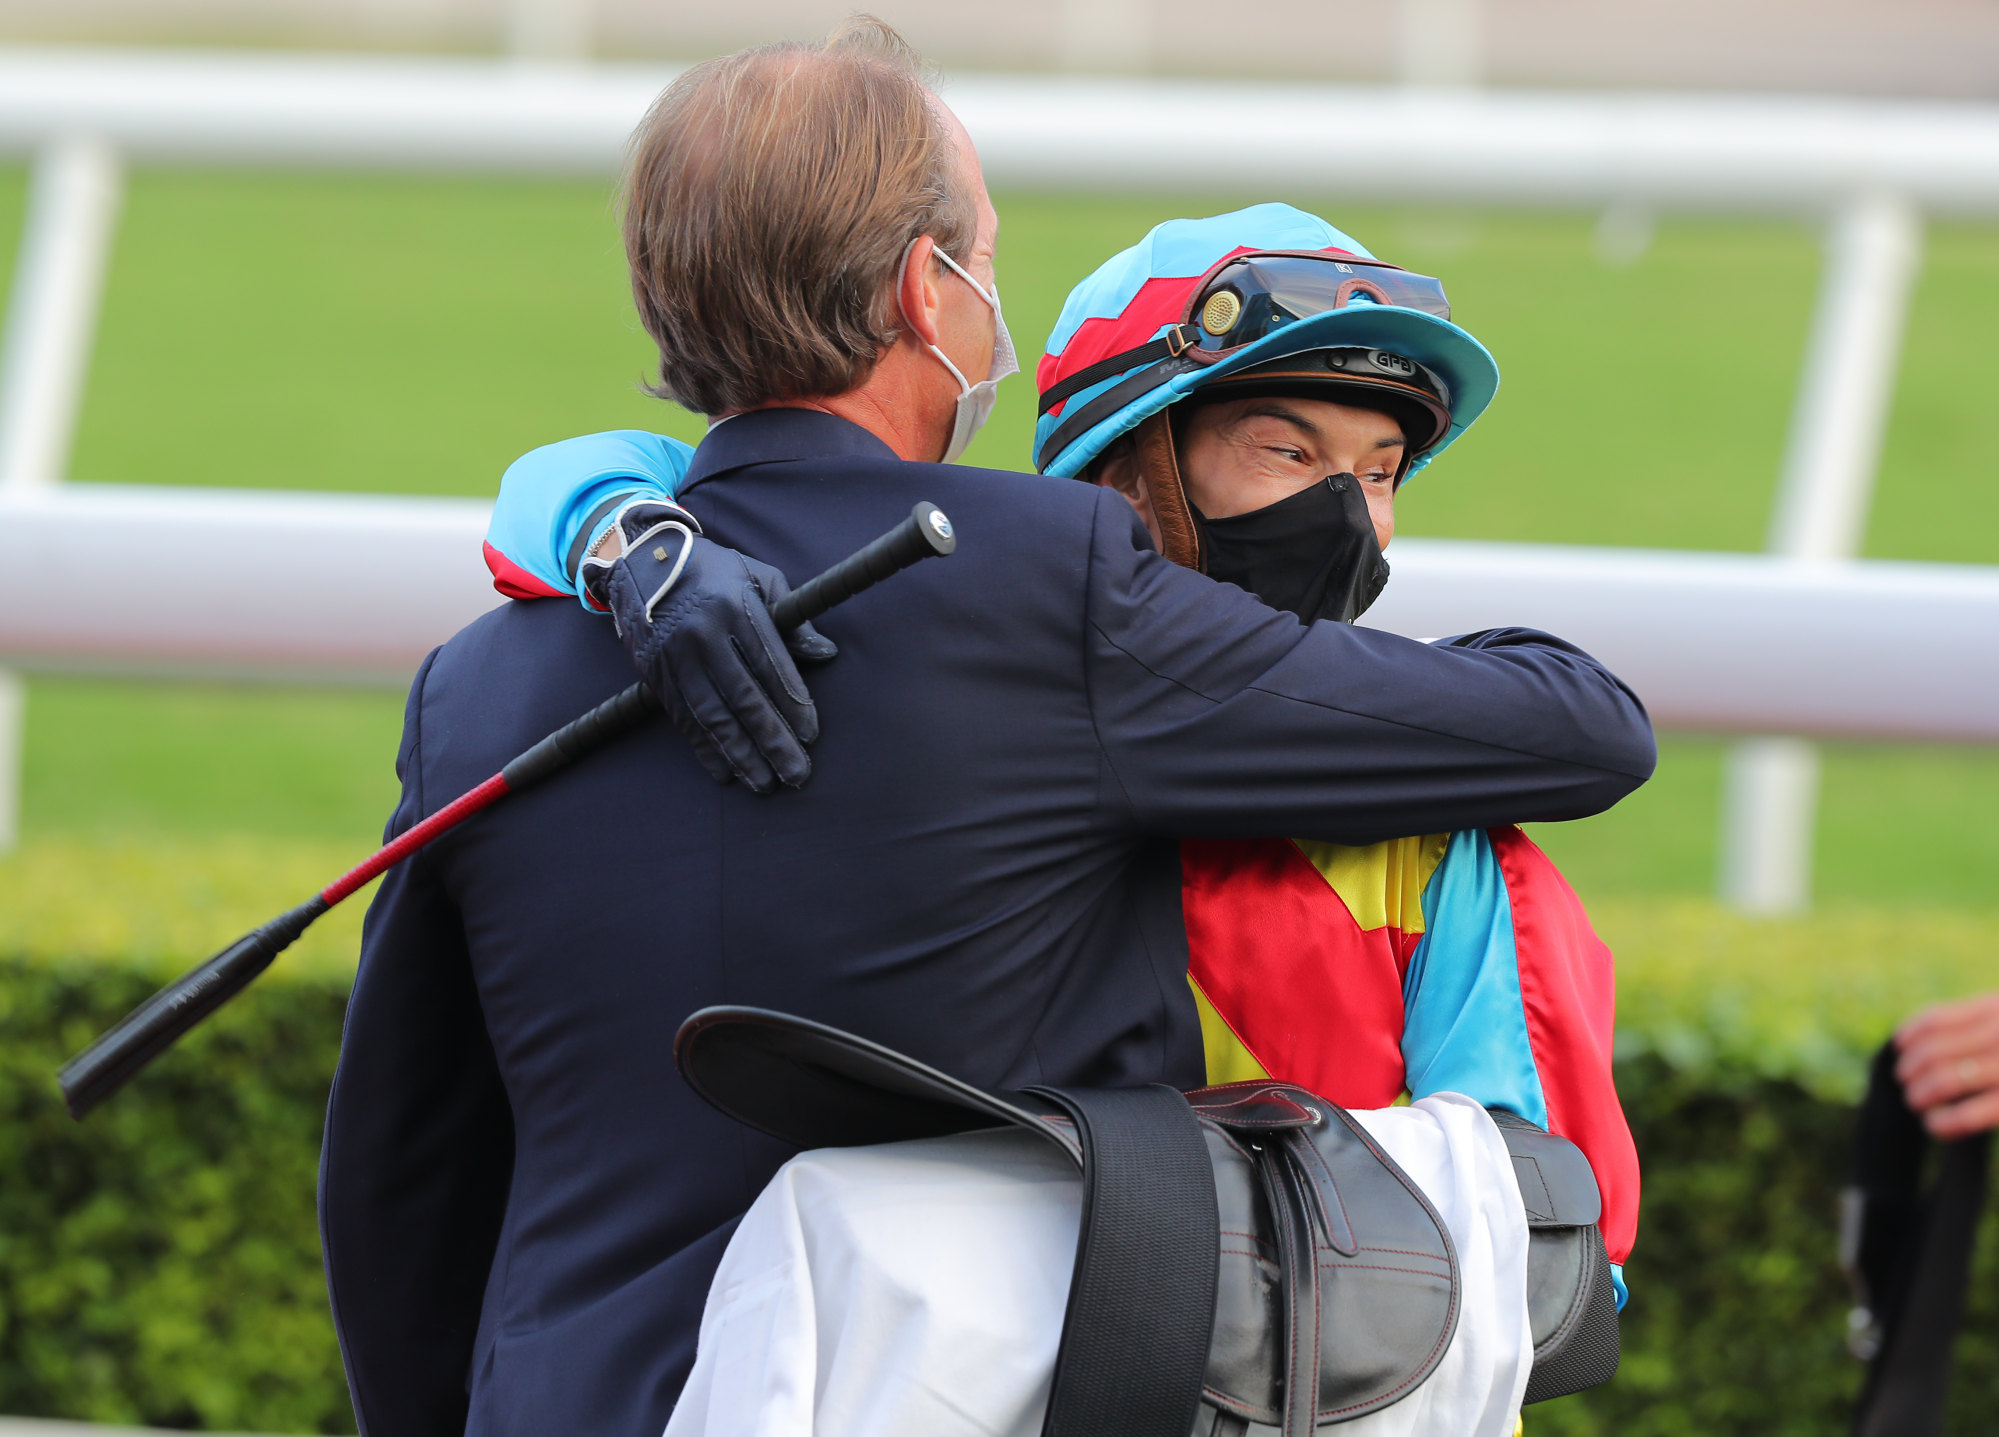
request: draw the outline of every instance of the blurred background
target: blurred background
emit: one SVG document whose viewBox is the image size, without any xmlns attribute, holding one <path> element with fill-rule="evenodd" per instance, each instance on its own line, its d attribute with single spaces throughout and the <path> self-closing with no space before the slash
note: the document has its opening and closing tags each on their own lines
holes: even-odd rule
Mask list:
<svg viewBox="0 0 1999 1437">
<path fill-rule="evenodd" d="M 323 1307 L 309 1207 L 318 1122 L 361 915 L 356 903 L 321 924 L 262 991 L 81 1130 L 51 1104 L 49 1069 L 156 981 L 320 885 L 371 848 L 394 801 L 399 690 L 101 677 L 40 666 L 23 684 L 18 834 L 0 862 L 0 1154 L 0 1411 L 262 1431 L 351 1431 Z M 1724 872 L 1724 797 L 1733 739 L 1665 733 L 1658 778 L 1606 817 L 1537 830 L 1621 956 L 1621 1071 L 1649 1172 L 1625 1375 L 1615 1387 L 1530 1413 L 1530 1432 L 1832 1432 L 1853 1385 L 1829 1236 L 1843 1123 L 1866 1050 L 1911 1006 L 1999 983 L 1999 752 L 1981 747 L 1852 741 L 1819 745 L 1801 879 L 1750 892 Z M 504 466 L 529 447 L 588 430 L 637 426 L 697 439 L 699 421 L 641 393 L 650 348 L 630 311 L 607 179 L 134 164 L 126 174 L 67 472 L 69 481 L 492 497 Z M 1251 196 L 1163 184 L 1147 194 L 1001 188 L 1001 292 L 1029 369 L 1071 283 L 1162 219 L 1279 198 L 1322 213 L 1388 259 L 1445 278 L 1457 316 L 1497 354 L 1506 382 L 1493 412 L 1403 497 L 1401 535 L 1753 553 L 1768 547 L 1834 215 L 1359 202 L 1313 188 Z M 1487 90 L 1744 92 L 1984 105 L 1999 98 L 1999 7 L 1990 0 L 1620 0 L 1238 0 L 1019 0 L 1002 7 L 892 1 L 872 7 L 953 76 L 992 71 L 1272 80 L 1452 95 Z M 762 39 L 817 36 L 851 7 L 805 0 L 0 0 L 0 45 L 418 52 L 551 62 L 686 62 Z M 1915 265 L 1858 554 L 1867 558 L 1999 565 L 1998 224 L 1974 217 L 1917 217 Z M 1999 1389 L 1992 1272 L 1984 1274 L 1963 1356 L 1958 1430 L 1987 1430 Z M 971 462 L 1025 468 L 1035 404 L 1030 377 L 1009 383 Z M 28 206 L 29 164 L 0 164 L 0 270 L 12 269 Z M 92 572 L 87 532 L 74 545 L 77 586 L 135 580 Z"/>
<path fill-rule="evenodd" d="M 1450 78 L 1510 85 L 1627 86 L 1976 98 L 1994 95 L 1999 16 L 1984 0 L 1905 0 L 1891 10 L 1859 0 L 1421 0 L 1411 4 L 1331 0 L 1254 0 L 1221 13 L 1197 0 L 1016 0 L 1005 6 L 891 0 L 871 8 L 937 63 L 950 68 L 1025 70 L 1064 69 L 1344 81 Z M 674 0 L 3 0 L 0 23 L 9 39 L 59 43 L 287 46 L 635 59 L 691 60 L 772 38 L 819 34 L 852 7 L 809 0 L 750 0 L 719 7 Z"/>
</svg>

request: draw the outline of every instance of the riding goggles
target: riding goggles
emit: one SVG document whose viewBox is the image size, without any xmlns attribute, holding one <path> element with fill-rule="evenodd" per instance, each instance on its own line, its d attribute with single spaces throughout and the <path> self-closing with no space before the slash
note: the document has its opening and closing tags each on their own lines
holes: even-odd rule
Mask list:
<svg viewBox="0 0 1999 1437">
<path fill-rule="evenodd" d="M 1198 364 L 1214 363 L 1298 320 L 1346 307 L 1356 301 L 1414 309 L 1448 321 L 1451 309 L 1441 281 L 1376 260 L 1311 252 L 1266 251 L 1233 257 L 1221 263 L 1195 292 L 1178 323 L 1149 343 L 1099 361 L 1053 385 L 1040 396 L 1039 412 L 1045 414 L 1077 393 L 1137 367 L 1166 359 L 1186 359 Z"/>
</svg>

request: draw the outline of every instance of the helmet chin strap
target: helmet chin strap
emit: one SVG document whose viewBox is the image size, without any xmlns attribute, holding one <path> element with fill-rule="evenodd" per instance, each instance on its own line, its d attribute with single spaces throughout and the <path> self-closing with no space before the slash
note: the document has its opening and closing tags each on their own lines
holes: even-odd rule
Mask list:
<svg viewBox="0 0 1999 1437">
<path fill-rule="evenodd" d="M 1168 410 L 1147 417 L 1133 430 L 1139 474 L 1159 528 L 1162 555 L 1174 563 L 1198 571 L 1205 571 L 1205 558 L 1200 530 L 1194 518 L 1177 457 L 1177 450 Z"/>
</svg>

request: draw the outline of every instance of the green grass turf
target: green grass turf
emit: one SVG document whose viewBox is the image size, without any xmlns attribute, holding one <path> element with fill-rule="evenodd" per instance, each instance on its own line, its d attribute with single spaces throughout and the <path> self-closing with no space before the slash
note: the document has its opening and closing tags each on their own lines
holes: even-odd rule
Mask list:
<svg viewBox="0 0 1999 1437">
<path fill-rule="evenodd" d="M 697 437 L 699 422 L 639 391 L 650 349 L 630 311 L 609 197 L 603 185 L 307 175 L 139 172 L 130 188 L 72 471 L 79 479 L 491 496 L 507 463 L 532 446 L 595 428 L 653 426 Z"/>
<path fill-rule="evenodd" d="M 362 852 L 378 838 L 398 793 L 393 768 L 404 708 L 400 696 L 378 691 L 294 690 L 159 683 L 138 684 L 66 678 L 35 681 L 31 692 L 23 803 L 26 833 L 171 842 L 194 837 L 257 836 L 275 839 L 342 840 Z"/>
<path fill-rule="evenodd" d="M 649 349 L 630 315 L 607 188 L 593 183 L 161 170 L 132 177 L 72 472 L 81 479 L 490 495 L 506 462 L 534 444 L 597 428 L 640 425 L 695 438 L 699 421 L 641 393 Z M 1507 379 L 1492 413 L 1404 496 L 1403 533 L 1749 550 L 1762 542 L 1817 276 L 1815 237 L 1801 225 L 1669 218 L 1636 264 L 1611 268 L 1593 254 L 1591 215 L 1363 210 L 1305 198 L 1385 256 L 1446 277 L 1459 315 L 1497 354 Z M 244 835 L 365 847 L 391 802 L 395 696 L 42 679 L 31 691 L 26 823 L 31 839 L 102 842 Z M 1873 555 L 1999 562 L 1999 499 L 1986 481 L 1999 456 L 1984 394 L 1984 338 L 1999 319 L 1999 230 L 1942 225 L 1933 230 L 1868 544 Z M 1850 747 L 1829 754 L 1820 861 L 1821 891 L 1854 900 L 1989 905 L 1999 761 L 1979 752 Z M 1703 892 L 1712 880 L 1719 746 L 1676 740 L 1652 786 L 1604 819 L 1541 832 L 1586 893 Z M 1072 282 L 1160 219 L 1224 207 L 1192 196 L 1110 199 L 1002 194 L 1001 293 L 1029 370 Z M 1004 385 L 998 414 L 969 456 L 978 463 L 1023 465 L 1033 418 L 1032 380 Z M 22 187 L 18 170 L 0 176 L 0 263 L 10 262 Z"/>
</svg>

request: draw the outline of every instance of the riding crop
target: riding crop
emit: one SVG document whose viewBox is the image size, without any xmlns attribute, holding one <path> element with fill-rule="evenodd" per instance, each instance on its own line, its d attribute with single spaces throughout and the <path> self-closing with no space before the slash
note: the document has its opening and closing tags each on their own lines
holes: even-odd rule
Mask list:
<svg viewBox="0 0 1999 1437">
<path fill-rule="evenodd" d="M 305 902 L 276 917 L 165 986 L 62 1067 L 58 1077 L 69 1112 L 80 1120 L 152 1061 L 256 978 L 316 920 L 377 876 L 494 803 L 548 779 L 639 726 L 661 710 L 649 688 L 638 682 L 552 733 L 508 762 L 500 771 L 400 835 Z M 955 534 L 947 517 L 930 503 L 919 503 L 903 523 L 800 587 L 770 608 L 777 629 L 787 633 L 894 573 L 927 557 L 949 555 L 955 548 Z"/>
</svg>

